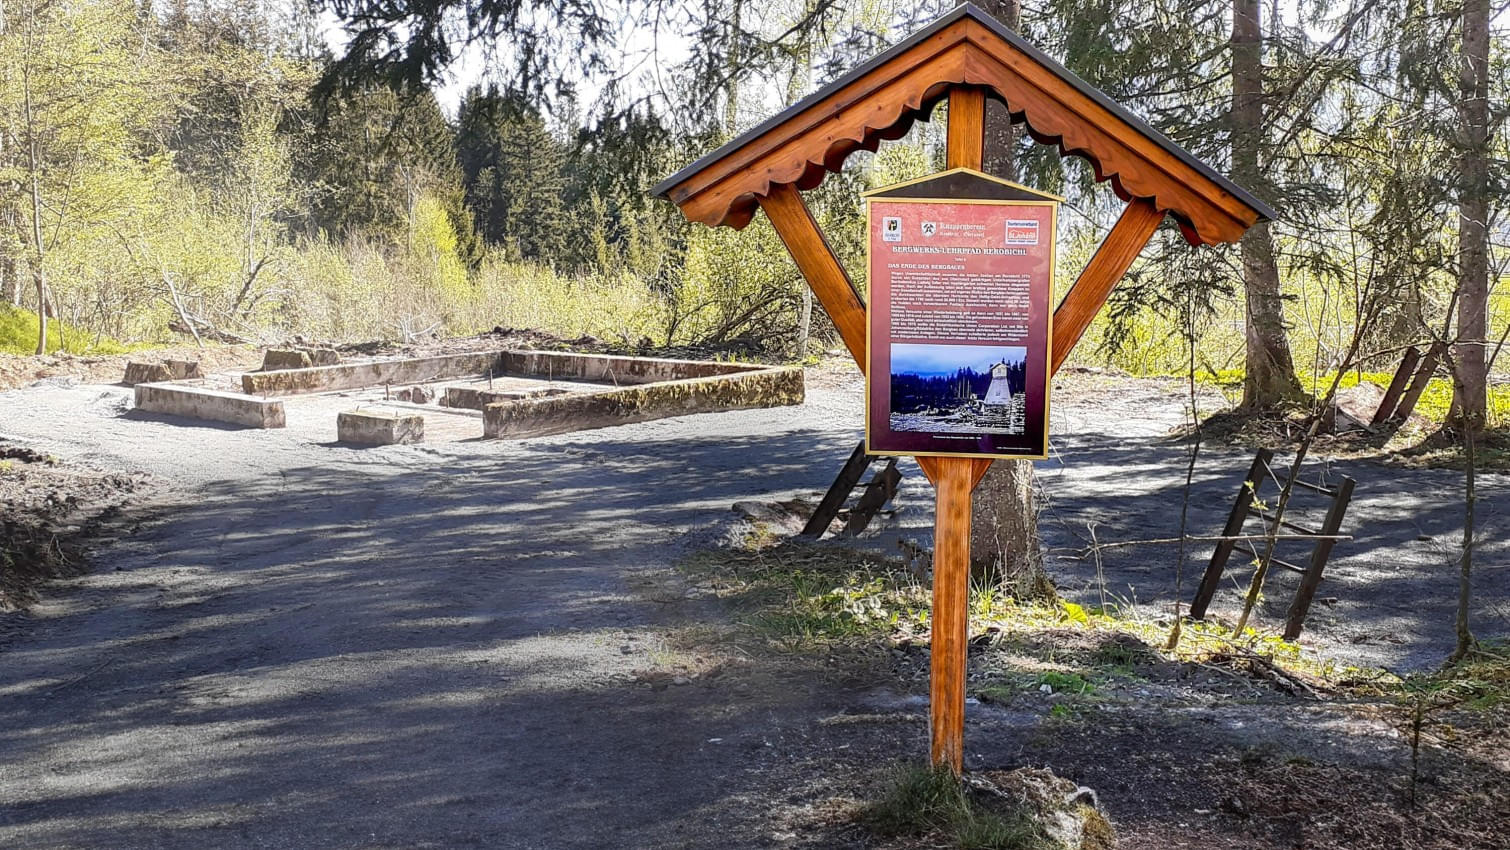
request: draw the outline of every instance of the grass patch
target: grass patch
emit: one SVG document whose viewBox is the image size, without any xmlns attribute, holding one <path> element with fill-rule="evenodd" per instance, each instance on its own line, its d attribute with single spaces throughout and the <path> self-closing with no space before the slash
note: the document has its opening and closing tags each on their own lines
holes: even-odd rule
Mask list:
<svg viewBox="0 0 1510 850">
<path fill-rule="evenodd" d="M 896 769 L 882 798 L 864 808 L 860 815 L 862 823 L 881 836 L 928 836 L 933 840 L 930 846 L 946 846 L 970 850 L 1056 850 L 1057 844 L 1049 840 L 1027 811 L 1010 809 L 999 801 L 990 806 L 970 793 L 959 779 L 946 767 L 904 766 Z"/>
<path fill-rule="evenodd" d="M 973 587 L 970 594 L 969 629 L 973 644 L 987 643 L 996 648 L 987 658 L 1014 653 L 1032 659 L 1025 669 L 1007 669 L 977 690 L 978 697 L 1002 701 L 1045 684 L 1068 698 L 1091 700 L 1102 685 L 1115 679 L 1139 678 L 1139 669 L 1169 662 L 1220 666 L 1247 679 L 1275 682 L 1275 669 L 1314 688 L 1383 687 L 1395 678 L 1381 672 L 1347 666 L 1250 627 L 1240 636 L 1218 621 L 1183 621 L 1178 647 L 1165 651 L 1172 623 L 1167 617 L 1148 619 L 1136 605 L 1109 605 L 1104 610 L 1063 601 L 1020 601 L 992 587 Z M 747 541 L 745 548 L 702 551 L 683 561 L 682 570 L 740 610 L 743 624 L 774 644 L 791 649 L 848 644 L 859 647 L 926 645 L 931 627 L 931 591 L 901 561 L 839 546 L 792 541 L 776 542 L 761 538 Z"/>
<path fill-rule="evenodd" d="M 1485 712 L 1510 708 L 1510 645 L 1500 642 L 1485 642 L 1459 662 L 1431 672 L 1408 676 L 1400 681 L 1397 691 L 1404 701 L 1444 709 L 1462 709 Z"/>
<path fill-rule="evenodd" d="M 697 553 L 683 562 L 682 568 L 745 611 L 744 621 L 777 643 L 796 647 L 848 640 L 911 635 L 928 629 L 929 592 L 896 562 L 847 548 L 786 542 L 770 545 L 760 539 L 741 550 L 719 550 Z"/>
<path fill-rule="evenodd" d="M 134 349 L 108 337 L 99 337 L 56 319 L 48 321 L 48 353 L 66 352 L 77 354 L 117 354 L 126 353 Z M 0 305 L 0 354 L 30 355 L 36 353 L 39 325 L 37 313 L 6 305 Z"/>
</svg>

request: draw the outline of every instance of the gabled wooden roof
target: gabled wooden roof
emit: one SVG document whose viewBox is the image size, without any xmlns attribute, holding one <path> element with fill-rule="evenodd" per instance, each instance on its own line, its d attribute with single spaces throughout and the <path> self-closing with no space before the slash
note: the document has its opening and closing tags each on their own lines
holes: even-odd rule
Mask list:
<svg viewBox="0 0 1510 850">
<path fill-rule="evenodd" d="M 968 168 L 960 167 L 864 192 L 865 199 L 909 198 L 926 199 L 946 199 L 955 198 L 1012 201 L 1064 202 L 1064 198 Z"/>
<path fill-rule="evenodd" d="M 655 194 L 675 202 L 689 219 L 713 226 L 743 227 L 753 217 L 758 197 L 768 196 L 773 186 L 787 184 L 812 189 L 856 150 L 875 150 L 880 141 L 900 138 L 954 86 L 978 86 L 1005 103 L 1038 142 L 1056 145 L 1062 155 L 1079 155 L 1092 162 L 1097 180 L 1108 180 L 1123 200 L 1144 199 L 1175 218 L 1192 244 L 1234 242 L 1255 222 L 1277 217 L 1273 210 L 1022 39 L 979 8 L 968 2 L 831 84 L 681 170 L 655 188 Z"/>
</svg>

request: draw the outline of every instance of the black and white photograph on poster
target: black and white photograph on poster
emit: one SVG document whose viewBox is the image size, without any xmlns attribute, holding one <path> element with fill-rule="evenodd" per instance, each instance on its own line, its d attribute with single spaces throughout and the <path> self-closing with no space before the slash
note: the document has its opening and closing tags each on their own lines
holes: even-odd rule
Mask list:
<svg viewBox="0 0 1510 850">
<path fill-rule="evenodd" d="M 893 431 L 1022 435 L 1025 427 L 1026 347 L 1011 346 L 923 344 L 895 343 L 890 346 L 890 427 Z"/>
</svg>

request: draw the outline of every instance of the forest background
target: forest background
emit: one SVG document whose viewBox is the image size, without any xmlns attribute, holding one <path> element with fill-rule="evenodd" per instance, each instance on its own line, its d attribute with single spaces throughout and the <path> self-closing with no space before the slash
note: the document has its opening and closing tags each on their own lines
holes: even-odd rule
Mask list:
<svg viewBox="0 0 1510 850">
<path fill-rule="evenodd" d="M 465 23 L 452 32 L 467 84 L 412 63 L 412 19 L 360 23 L 362 3 L 324 8 L 254 0 L 5 0 L 0 24 L 0 350 L 90 353 L 188 341 L 350 340 L 480 332 L 500 325 L 598 337 L 632 348 L 691 346 L 803 361 L 833 344 L 832 333 L 763 217 L 739 233 L 691 225 L 648 191 L 664 176 L 868 57 L 948 7 L 891 0 L 588 4 L 591 14 L 553 21 L 554 3 L 499 3 L 519 14 L 500 56 L 477 57 Z M 1075 356 L 1145 375 L 1186 371 L 1191 333 L 1202 378 L 1252 385 L 1254 337 L 1278 332 L 1288 362 L 1255 402 L 1319 388 L 1339 367 L 1388 372 L 1407 343 L 1476 339 L 1488 385 L 1488 425 L 1510 420 L 1510 393 L 1492 379 L 1510 323 L 1505 244 L 1507 63 L 1499 10 L 1480 0 L 1378 0 L 1220 5 L 1187 0 L 1049 0 L 1010 8 L 1024 37 L 1283 212 L 1259 243 L 1190 252 L 1173 226 L 1160 231 Z M 943 110 L 903 138 L 853 160 L 808 201 L 858 283 L 864 191 L 942 167 Z M 1016 136 L 1012 172 L 1025 183 L 1065 196 L 1058 280 L 1067 287 L 1121 209 L 1088 164 Z M 1445 377 L 1422 407 L 1441 418 L 1453 393 Z M 439 21 L 458 10 L 443 1 L 432 6 Z M 44 344 L 36 312 L 52 316 Z M 1266 274 L 1281 297 L 1262 297 Z"/>
</svg>

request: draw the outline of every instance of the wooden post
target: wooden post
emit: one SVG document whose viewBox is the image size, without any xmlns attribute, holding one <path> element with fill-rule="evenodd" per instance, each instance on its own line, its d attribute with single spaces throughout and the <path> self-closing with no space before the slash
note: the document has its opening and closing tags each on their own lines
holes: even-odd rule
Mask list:
<svg viewBox="0 0 1510 850">
<path fill-rule="evenodd" d="M 1391 420 L 1400 397 L 1413 375 L 1421 356 L 1417 348 L 1410 346 L 1404 351 L 1402 359 L 1369 424 L 1380 425 Z"/>
<path fill-rule="evenodd" d="M 1322 579 L 1323 570 L 1333 548 L 1354 489 L 1355 480 L 1344 476 L 1333 496 L 1333 500 L 1320 531 L 1322 538 L 1317 541 L 1310 563 L 1298 588 L 1288 613 L 1283 640 L 1294 641 L 1299 637 L 1310 606 Z"/>
<path fill-rule="evenodd" d="M 948 168 L 969 168 L 979 171 L 983 165 L 985 94 L 983 89 L 963 87 L 958 87 L 950 90 L 948 105 L 946 160 Z"/>
<path fill-rule="evenodd" d="M 968 635 L 968 596 L 970 557 L 971 491 L 989 465 L 990 459 L 934 457 L 917 459 L 936 489 L 933 573 L 933 600 L 930 651 L 930 700 L 931 760 L 934 765 L 946 765 L 957 774 L 962 771 Z M 950 90 L 948 111 L 947 166 L 980 169 L 982 163 L 985 99 L 983 90 L 963 87 Z"/>
<path fill-rule="evenodd" d="M 974 464 L 971 458 L 935 458 L 935 468 L 940 475 L 935 482 L 937 492 L 933 569 L 933 601 L 930 652 L 930 706 L 931 756 L 934 765 L 948 765 L 956 774 L 962 771 L 964 717 L 968 635 L 968 593 L 971 509 L 971 480 Z"/>
</svg>

